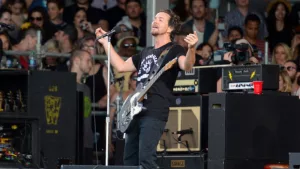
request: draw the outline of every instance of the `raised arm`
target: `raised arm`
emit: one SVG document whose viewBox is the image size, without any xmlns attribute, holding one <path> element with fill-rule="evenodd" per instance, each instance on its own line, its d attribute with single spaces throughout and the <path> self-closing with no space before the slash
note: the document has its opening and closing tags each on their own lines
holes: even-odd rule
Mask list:
<svg viewBox="0 0 300 169">
<path fill-rule="evenodd" d="M 113 46 L 110 46 L 111 52 L 111 63 L 114 68 L 119 72 L 129 72 L 136 71 L 136 69 L 132 61 L 132 58 L 129 58 L 125 61 L 120 57 L 114 49 Z M 108 54 L 108 44 L 107 37 L 105 38 L 99 39 L 98 42 L 102 44 L 105 50 L 106 54 Z M 96 37 L 98 37 L 106 33 L 105 31 L 100 28 L 99 28 L 95 30 Z"/>
<path fill-rule="evenodd" d="M 178 60 L 179 66 L 181 69 L 187 71 L 191 70 L 195 62 L 196 48 L 195 46 L 198 40 L 197 34 L 194 30 L 194 34 L 190 34 L 184 39 L 188 44 L 188 50 L 186 54 L 186 56 L 180 56 Z"/>
</svg>

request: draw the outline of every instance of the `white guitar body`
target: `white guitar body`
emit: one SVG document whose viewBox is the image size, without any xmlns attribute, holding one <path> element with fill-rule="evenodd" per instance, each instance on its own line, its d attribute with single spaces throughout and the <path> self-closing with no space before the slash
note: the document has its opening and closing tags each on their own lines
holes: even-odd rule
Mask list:
<svg viewBox="0 0 300 169">
<path fill-rule="evenodd" d="M 119 117 L 121 118 L 119 119 L 118 120 L 117 124 L 118 122 L 119 129 L 117 129 L 123 133 L 125 133 L 126 132 L 131 122 L 135 115 L 139 114 L 142 110 L 143 106 L 142 104 L 138 102 L 138 96 L 140 95 L 140 91 L 142 88 L 142 84 L 141 84 L 137 86 L 136 91 L 132 94 L 128 96 L 121 108 Z"/>
</svg>

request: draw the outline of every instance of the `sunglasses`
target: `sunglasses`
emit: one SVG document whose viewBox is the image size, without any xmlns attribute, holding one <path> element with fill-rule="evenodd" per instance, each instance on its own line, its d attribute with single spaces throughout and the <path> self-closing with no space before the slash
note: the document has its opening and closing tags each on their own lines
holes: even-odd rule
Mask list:
<svg viewBox="0 0 300 169">
<path fill-rule="evenodd" d="M 292 66 L 285 67 L 285 69 L 289 71 L 290 71 L 294 69 L 296 70 L 296 68 Z"/>
<path fill-rule="evenodd" d="M 37 20 L 38 21 L 42 21 L 44 19 L 41 17 L 30 17 L 29 20 L 32 21 Z"/>
<path fill-rule="evenodd" d="M 124 44 L 123 47 L 125 48 L 136 47 L 138 45 L 134 44 Z"/>
</svg>

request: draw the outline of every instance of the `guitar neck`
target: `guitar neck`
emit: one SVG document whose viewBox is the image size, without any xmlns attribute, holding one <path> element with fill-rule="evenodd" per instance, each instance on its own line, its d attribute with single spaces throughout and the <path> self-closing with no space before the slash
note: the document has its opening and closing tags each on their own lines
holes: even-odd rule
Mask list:
<svg viewBox="0 0 300 169">
<path fill-rule="evenodd" d="M 146 84 L 147 85 L 143 87 L 145 87 L 140 93 L 137 98 L 139 98 L 136 100 L 141 100 L 150 88 L 157 80 L 163 73 L 165 70 L 163 67 L 150 81 Z"/>
</svg>

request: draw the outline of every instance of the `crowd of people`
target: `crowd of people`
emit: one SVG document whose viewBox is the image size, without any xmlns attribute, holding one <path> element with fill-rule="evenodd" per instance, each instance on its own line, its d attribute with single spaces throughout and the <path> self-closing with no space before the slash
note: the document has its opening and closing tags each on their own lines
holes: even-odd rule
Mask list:
<svg viewBox="0 0 300 169">
<path fill-rule="evenodd" d="M 0 22 L 9 25 L 14 25 L 16 29 L 10 30 L 2 25 L 0 35 L 3 50 L 28 51 L 35 50 L 37 42 L 37 31 L 42 31 L 42 51 L 47 52 L 71 54 L 71 59 L 48 56 L 43 59 L 43 67 L 52 71 L 71 71 L 77 73 L 77 80 L 78 84 L 85 83 L 90 89 L 90 102 L 97 103 L 96 110 L 106 110 L 107 97 L 111 98 L 112 105 L 111 120 L 114 121 L 114 113 L 117 109 L 116 105 L 122 103 L 135 88 L 136 72 L 130 73 L 120 73 L 114 69 L 113 74 L 114 83 L 108 82 L 108 70 L 106 64 L 103 60 L 93 60 L 88 57 L 98 54 L 105 55 L 105 48 L 99 43 L 94 44 L 95 36 L 95 30 L 100 27 L 106 32 L 116 26 L 125 27 L 128 31 L 115 34 L 112 38 L 112 44 L 119 55 L 127 58 L 136 54 L 146 46 L 146 16 L 143 1 L 137 0 L 74 0 L 73 5 L 65 6 L 64 0 L 47 0 L 45 4 L 26 0 L 1 0 Z M 171 35 L 173 40 L 187 51 L 188 43 L 184 40 L 187 35 L 196 32 L 198 39 L 196 46 L 196 59 L 195 66 L 200 66 L 214 64 L 214 53 L 224 49 L 224 43 L 249 43 L 249 61 L 257 64 L 265 62 L 265 43 L 268 42 L 268 53 L 270 63 L 282 65 L 279 80 L 279 91 L 287 92 L 300 97 L 300 21 L 298 16 L 300 3 L 292 4 L 287 0 L 266 0 L 266 9 L 260 11 L 250 8 L 250 0 L 235 0 L 235 8 L 227 12 L 224 16 L 216 18 L 215 11 L 209 8 L 209 0 L 170 0 L 173 12 L 179 16 L 182 25 L 180 30 Z M 8 60 L 16 60 L 22 69 L 29 69 L 29 56 L 6 56 Z M 104 133 L 104 119 L 97 119 L 97 124 L 103 124 L 99 132 Z M 227 55 L 222 59 L 232 62 L 231 55 Z M 111 155 L 114 149 L 112 138 L 110 149 Z M 110 85 L 110 96 L 106 96 L 108 85 Z M 90 144 L 86 148 L 93 148 Z M 102 142 L 106 142 L 103 137 Z M 91 119 L 88 123 L 92 123 Z"/>
</svg>

